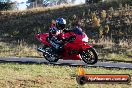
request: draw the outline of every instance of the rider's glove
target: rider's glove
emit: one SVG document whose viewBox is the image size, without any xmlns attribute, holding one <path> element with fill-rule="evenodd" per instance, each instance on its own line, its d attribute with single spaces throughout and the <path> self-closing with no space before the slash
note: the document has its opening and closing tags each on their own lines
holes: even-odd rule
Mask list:
<svg viewBox="0 0 132 88">
<path fill-rule="evenodd" d="M 63 38 L 62 40 L 63 42 L 68 41 L 68 38 Z"/>
</svg>

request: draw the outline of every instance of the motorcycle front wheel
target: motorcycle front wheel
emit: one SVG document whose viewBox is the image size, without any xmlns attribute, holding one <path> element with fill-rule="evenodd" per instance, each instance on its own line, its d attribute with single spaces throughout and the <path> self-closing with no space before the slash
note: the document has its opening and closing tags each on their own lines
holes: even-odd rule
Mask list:
<svg viewBox="0 0 132 88">
<path fill-rule="evenodd" d="M 97 53 L 94 48 L 88 48 L 90 49 L 86 49 L 84 52 L 83 50 L 81 54 L 80 54 L 83 61 L 88 64 L 92 65 L 96 63 L 97 63 L 98 59 L 98 57 Z"/>
</svg>

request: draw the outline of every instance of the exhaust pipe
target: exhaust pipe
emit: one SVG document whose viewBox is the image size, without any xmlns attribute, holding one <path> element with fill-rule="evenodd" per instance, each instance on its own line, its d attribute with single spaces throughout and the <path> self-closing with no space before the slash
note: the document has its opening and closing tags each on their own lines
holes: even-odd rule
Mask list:
<svg viewBox="0 0 132 88">
<path fill-rule="evenodd" d="M 45 53 L 45 50 L 41 48 L 37 48 L 37 51 Z"/>
</svg>

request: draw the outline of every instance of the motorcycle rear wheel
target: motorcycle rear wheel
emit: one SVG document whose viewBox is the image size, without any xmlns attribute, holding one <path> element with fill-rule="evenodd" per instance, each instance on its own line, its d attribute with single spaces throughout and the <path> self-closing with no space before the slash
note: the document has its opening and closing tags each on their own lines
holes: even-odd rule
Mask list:
<svg viewBox="0 0 132 88">
<path fill-rule="evenodd" d="M 86 49 L 84 52 L 83 50 L 81 54 L 80 54 L 82 58 L 83 61 L 88 64 L 92 65 L 96 63 L 97 63 L 98 59 L 98 57 L 97 53 L 94 48 L 88 48 L 90 49 Z"/>
<path fill-rule="evenodd" d="M 47 61 L 52 62 L 57 62 L 59 59 L 57 55 L 55 54 L 57 53 L 54 53 L 51 47 L 42 47 L 45 49 L 46 53 L 43 53 L 43 55 Z"/>
</svg>

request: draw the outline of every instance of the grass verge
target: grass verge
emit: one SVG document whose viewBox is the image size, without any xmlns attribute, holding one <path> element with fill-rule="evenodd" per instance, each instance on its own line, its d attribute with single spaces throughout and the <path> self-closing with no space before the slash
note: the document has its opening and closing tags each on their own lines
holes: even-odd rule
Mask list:
<svg viewBox="0 0 132 88">
<path fill-rule="evenodd" d="M 99 88 L 97 87 L 104 88 L 128 88 L 132 87 L 132 82 L 129 84 L 88 84 L 81 86 L 76 83 L 76 81 L 75 76 L 76 78 L 78 68 L 77 67 L 61 66 L 48 65 L 40 64 L 28 64 L 10 63 L 0 63 L 0 70 L 1 68 L 0 77 L 0 87 L 3 88 L 63 88 L 61 87 L 66 88 Z M 99 68 L 95 68 L 87 67 L 89 68 L 85 68 L 86 72 L 86 73 L 91 74 L 128 74 L 132 75 L 132 70 L 111 69 Z"/>
<path fill-rule="evenodd" d="M 115 61 L 130 62 L 132 61 L 132 47 L 128 45 L 125 42 L 125 47 L 124 45 L 118 46 L 120 45 L 116 45 L 109 41 L 105 42 L 107 41 L 103 42 L 97 43 L 95 48 L 99 54 L 99 59 L 102 60 Z M 30 46 L 27 44 L 22 43 L 18 44 L 9 44 L 1 42 L 0 45 L 0 57 L 40 57 L 38 58 L 43 57 L 42 54 L 43 53 L 40 53 L 36 50 L 37 46 L 33 45 L 31 46 L 30 44 Z"/>
</svg>

